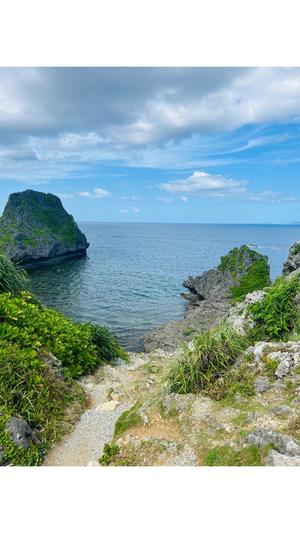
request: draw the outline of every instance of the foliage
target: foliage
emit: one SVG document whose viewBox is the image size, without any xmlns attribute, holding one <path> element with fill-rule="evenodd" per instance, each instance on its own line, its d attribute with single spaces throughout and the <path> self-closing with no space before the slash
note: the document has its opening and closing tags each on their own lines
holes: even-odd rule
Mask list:
<svg viewBox="0 0 300 533">
<path fill-rule="evenodd" d="M 267 291 L 266 295 L 261 301 L 251 304 L 248 309 L 255 323 L 255 327 L 252 334 L 255 340 L 287 340 L 296 323 L 297 317 L 297 310 L 295 302 L 295 297 L 299 289 L 299 278 L 296 276 L 288 280 L 282 277 L 278 278 Z"/>
<path fill-rule="evenodd" d="M 6 292 L 10 292 L 16 294 L 29 289 L 29 279 L 26 273 L 23 269 L 17 269 L 10 259 L 4 254 L 0 252 L 0 293 Z"/>
<path fill-rule="evenodd" d="M 249 293 L 264 288 L 270 284 L 270 270 L 266 258 L 259 253 L 250 249 L 248 246 L 244 245 L 239 248 L 233 248 L 226 256 L 222 256 L 220 265 L 217 267 L 223 272 L 229 271 L 236 281 L 235 285 L 231 288 L 232 302 L 236 302 L 244 298 Z"/>
<path fill-rule="evenodd" d="M 114 437 L 117 438 L 122 434 L 129 429 L 138 425 L 142 423 L 142 419 L 139 413 L 138 408 L 139 410 L 139 405 L 137 404 L 130 409 L 122 413 L 116 423 L 114 433 Z"/>
<path fill-rule="evenodd" d="M 183 356 L 178 359 L 172 366 L 168 375 L 168 384 L 170 392 L 183 393 L 196 392 L 200 389 L 207 387 L 210 383 L 224 373 L 235 361 L 247 346 L 247 339 L 224 325 L 218 326 L 218 328 L 204 332 L 194 338 L 192 350 L 187 349 Z"/>
<path fill-rule="evenodd" d="M 263 289 L 270 284 L 269 270 L 269 266 L 263 258 L 254 262 L 249 268 L 247 273 L 238 279 L 238 284 L 231 288 L 232 303 L 242 300 L 247 294 L 257 290 Z"/>
<path fill-rule="evenodd" d="M 106 443 L 104 446 L 104 450 L 102 455 L 99 459 L 99 464 L 105 466 L 106 466 L 110 465 L 114 456 L 118 454 L 119 452 L 119 448 L 116 444 L 112 442 L 113 443 Z"/>
<path fill-rule="evenodd" d="M 105 361 L 110 362 L 117 358 L 119 358 L 127 361 L 128 357 L 125 351 L 119 346 L 117 341 L 113 334 L 105 327 L 98 325 L 94 325 L 90 324 L 90 329 L 91 335 L 90 339 L 92 343 L 96 346 L 98 355 L 100 359 Z"/>
<path fill-rule="evenodd" d="M 65 375 L 74 378 L 95 370 L 101 361 L 120 357 L 123 353 L 115 340 L 105 328 L 98 328 L 89 324 L 75 323 L 56 310 L 41 307 L 29 293 L 23 293 L 17 297 L 13 297 L 10 293 L 0 295 L 0 338 L 17 344 L 22 348 L 44 349 L 49 351 L 61 361 L 63 366 Z"/>
<path fill-rule="evenodd" d="M 209 451 L 206 455 L 204 459 L 204 465 L 207 466 L 263 466 L 263 458 L 266 453 L 254 445 L 250 446 L 246 447 L 239 450 L 235 450 L 228 446 L 218 446 Z"/>
<path fill-rule="evenodd" d="M 43 353 L 30 347 L 22 348 L 18 345 L 4 340 L 0 340 L 0 391 L 1 405 L 0 428 L 0 447 L 2 454 L 1 464 L 24 465 L 40 465 L 45 453 L 53 441 L 57 439 L 63 431 L 66 408 L 73 402 L 77 402 L 79 411 L 84 402 L 84 394 L 81 388 L 71 380 L 66 380 L 53 372 L 47 363 Z M 37 437 L 38 441 L 29 445 L 28 449 L 16 447 L 9 437 L 5 429 L 6 424 L 11 416 L 22 417 L 27 421 Z"/>
</svg>

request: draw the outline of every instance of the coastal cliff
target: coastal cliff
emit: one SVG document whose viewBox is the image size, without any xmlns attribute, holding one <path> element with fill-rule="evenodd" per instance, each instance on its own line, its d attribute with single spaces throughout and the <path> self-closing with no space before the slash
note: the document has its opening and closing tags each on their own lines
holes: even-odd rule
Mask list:
<svg viewBox="0 0 300 533">
<path fill-rule="evenodd" d="M 262 289 L 270 284 L 270 270 L 267 257 L 244 245 L 239 248 L 234 248 L 226 255 L 222 257 L 219 265 L 195 277 L 188 277 L 182 285 L 190 291 L 181 295 L 189 302 L 183 321 L 171 321 L 146 333 L 144 337 L 145 352 L 160 348 L 167 350 L 178 348 L 183 342 L 191 340 L 195 334 L 216 326 L 229 310 L 232 303 L 237 302 L 253 291 Z"/>
<path fill-rule="evenodd" d="M 30 190 L 11 194 L 6 205 L 0 221 L 0 249 L 4 252 L 14 261 L 28 268 L 44 264 L 50 264 L 68 258 L 84 256 L 89 245 L 84 234 L 79 229 L 72 216 L 66 212 L 60 199 L 56 195 Z"/>
</svg>

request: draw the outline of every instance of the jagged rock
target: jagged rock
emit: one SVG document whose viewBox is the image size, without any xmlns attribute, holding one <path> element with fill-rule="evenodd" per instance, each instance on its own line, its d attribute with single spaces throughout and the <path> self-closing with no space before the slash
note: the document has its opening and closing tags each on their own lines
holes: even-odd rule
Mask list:
<svg viewBox="0 0 300 533">
<path fill-rule="evenodd" d="M 11 194 L 6 205 L 0 221 L 0 248 L 14 261 L 20 263 L 27 268 L 41 264 L 50 263 L 69 258 L 84 256 L 89 245 L 84 234 L 79 229 L 72 216 L 66 212 L 59 198 L 52 194 L 47 194 L 31 190 Z"/>
<path fill-rule="evenodd" d="M 269 466 L 300 466 L 300 458 L 299 456 L 295 456 L 285 455 L 280 453 L 275 450 L 270 450 L 266 460 L 266 465 Z"/>
<path fill-rule="evenodd" d="M 283 406 L 279 405 L 280 406 L 275 406 L 271 408 L 271 412 L 276 415 L 283 416 L 289 416 L 292 412 L 293 414 L 293 409 L 287 406 Z"/>
<path fill-rule="evenodd" d="M 229 326 L 238 333 L 242 335 L 246 333 L 246 330 L 252 329 L 256 325 L 252 319 L 250 314 L 248 314 L 248 306 L 253 303 L 260 301 L 264 298 L 266 292 L 262 290 L 258 290 L 248 294 L 245 298 L 243 302 L 240 302 L 230 308 L 226 320 Z"/>
<path fill-rule="evenodd" d="M 227 255 L 222 257 L 219 266 L 203 273 L 202 275 L 194 277 L 189 276 L 187 280 L 183 282 L 183 286 L 189 290 L 192 296 L 191 303 L 195 304 L 195 297 L 201 302 L 203 299 L 217 302 L 223 300 L 230 301 L 232 297 L 232 289 L 240 284 L 241 279 L 248 274 L 255 263 L 260 262 L 265 264 L 267 274 L 264 280 L 264 287 L 270 283 L 268 258 L 257 252 L 252 250 L 248 246 L 244 245 L 239 248 L 232 249 Z M 188 293 L 185 298 L 190 298 Z M 254 290 L 259 287 L 253 287 Z M 262 283 L 262 280 L 257 281 Z"/>
<path fill-rule="evenodd" d="M 261 285 L 265 286 L 270 283 L 268 262 L 266 257 L 252 250 L 245 245 L 230 251 L 228 255 L 221 258 L 221 262 L 219 266 L 208 271 L 199 276 L 189 278 L 183 282 L 183 286 L 189 289 L 189 293 L 182 294 L 189 303 L 184 319 L 180 321 L 172 321 L 146 333 L 143 338 L 145 351 L 149 352 L 159 348 L 170 351 L 188 341 L 196 334 L 218 325 L 231 308 L 232 290 L 240 285 L 242 279 L 250 272 L 254 265 L 263 265 L 264 276 L 257 276 L 254 288 L 261 289 Z M 259 297 L 262 298 L 265 293 L 261 290 L 258 295 L 253 293 L 249 298 L 247 305 Z"/>
<path fill-rule="evenodd" d="M 258 377 L 255 381 L 254 386 L 256 393 L 262 393 L 269 389 L 270 387 L 270 382 L 268 377 Z"/>
<path fill-rule="evenodd" d="M 300 341 L 276 342 L 264 342 L 262 341 L 247 349 L 247 354 L 252 353 L 256 361 L 263 370 L 265 362 L 264 361 L 265 357 L 272 361 L 276 361 L 278 365 L 274 373 L 278 379 L 281 379 L 288 375 L 293 374 L 295 370 L 298 367 L 300 358 Z"/>
<path fill-rule="evenodd" d="M 300 447 L 290 436 L 274 431 L 270 428 L 257 428 L 252 432 L 250 433 L 246 439 L 246 444 L 253 444 L 259 447 L 263 447 L 272 444 L 277 451 L 285 455 L 296 456 L 300 456 Z"/>
<path fill-rule="evenodd" d="M 28 423 L 23 419 L 12 416 L 6 424 L 5 428 L 9 436 L 15 445 L 19 448 L 23 448 L 27 449 L 31 442 L 36 443 L 38 441 Z"/>
<path fill-rule="evenodd" d="M 297 241 L 290 247 L 288 257 L 287 259 L 283 265 L 283 274 L 286 275 L 296 272 L 300 269 L 300 241 Z"/>
</svg>

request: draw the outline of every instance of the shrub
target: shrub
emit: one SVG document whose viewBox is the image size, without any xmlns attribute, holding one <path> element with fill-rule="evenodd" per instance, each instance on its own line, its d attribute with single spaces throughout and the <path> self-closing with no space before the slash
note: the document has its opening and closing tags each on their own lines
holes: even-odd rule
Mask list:
<svg viewBox="0 0 300 533">
<path fill-rule="evenodd" d="M 0 252 L 0 293 L 6 292 L 10 292 L 16 294 L 29 289 L 29 279 L 25 270 L 21 269 L 17 269 L 9 258 L 4 254 Z"/>
<path fill-rule="evenodd" d="M 251 304 L 248 309 L 255 323 L 255 327 L 252 334 L 255 340 L 287 340 L 296 323 L 297 317 L 297 310 L 295 302 L 295 297 L 299 289 L 299 279 L 297 275 L 289 280 L 282 278 L 278 278 L 270 288 L 268 288 L 265 297 L 261 301 Z"/>
<path fill-rule="evenodd" d="M 183 393 L 196 392 L 205 387 L 222 374 L 234 363 L 238 356 L 242 354 L 247 345 L 247 339 L 221 324 L 218 328 L 204 332 L 194 338 L 193 343 L 194 346 L 192 350 L 187 349 L 183 356 L 176 361 L 171 368 L 168 375 L 168 383 L 170 392 Z"/>
<path fill-rule="evenodd" d="M 54 372 L 53 372 L 40 352 L 32 348 L 21 348 L 17 345 L 4 340 L 0 340 L 0 395 L 1 401 L 0 436 L 1 464 L 24 465 L 39 465 L 43 460 L 45 453 L 53 441 L 61 435 L 66 424 L 65 415 L 67 407 L 72 403 L 76 402 L 79 410 L 84 402 L 84 394 L 81 388 L 71 380 L 65 380 Z M 36 443 L 31 443 L 27 449 L 16 447 L 9 437 L 5 429 L 6 424 L 11 416 L 23 417 L 39 439 Z"/>
<path fill-rule="evenodd" d="M 104 328 L 81 323 L 75 323 L 56 310 L 41 307 L 33 296 L 28 293 L 23 293 L 19 296 L 15 297 L 7 293 L 0 295 L 0 338 L 17 344 L 22 348 L 44 349 L 49 351 L 61 361 L 64 368 L 64 372 L 66 376 L 75 378 L 95 370 L 102 360 L 107 360 L 122 356 L 123 352 L 111 334 Z"/>
<path fill-rule="evenodd" d="M 231 288 L 232 302 L 234 303 L 243 299 L 247 294 L 257 290 L 263 289 L 268 286 L 270 282 L 269 273 L 269 267 L 265 260 L 261 259 L 262 260 L 258 260 L 251 265 L 247 273 L 239 278 L 237 285 Z"/>
</svg>

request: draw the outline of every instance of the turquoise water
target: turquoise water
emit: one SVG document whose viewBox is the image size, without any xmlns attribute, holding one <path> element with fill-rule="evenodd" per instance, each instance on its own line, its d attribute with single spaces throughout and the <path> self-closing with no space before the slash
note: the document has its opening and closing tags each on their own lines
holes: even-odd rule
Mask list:
<svg viewBox="0 0 300 533">
<path fill-rule="evenodd" d="M 194 224 L 126 224 L 80 223 L 80 227 L 85 233 L 90 244 L 87 257 L 78 260 L 68 261 L 54 266 L 41 268 L 30 272 L 33 290 L 44 304 L 60 310 L 75 320 L 104 324 L 110 327 L 118 337 L 122 345 L 128 349 L 139 349 L 141 345 L 141 336 L 146 330 L 171 319 L 180 319 L 184 313 L 185 301 L 180 295 L 183 290 L 181 283 L 189 275 L 196 275 L 218 264 L 220 256 L 227 253 L 231 248 L 245 244 L 256 245 L 255 249 L 269 256 L 272 277 L 279 275 L 290 245 L 300 238 L 300 226 L 260 225 L 216 225 Z"/>
</svg>

